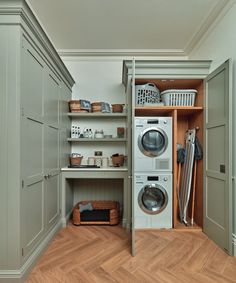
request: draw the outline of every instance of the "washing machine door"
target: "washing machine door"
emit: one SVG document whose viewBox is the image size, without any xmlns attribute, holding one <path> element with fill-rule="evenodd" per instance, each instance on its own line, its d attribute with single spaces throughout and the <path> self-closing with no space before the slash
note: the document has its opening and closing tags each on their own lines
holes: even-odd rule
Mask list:
<svg viewBox="0 0 236 283">
<path fill-rule="evenodd" d="M 138 137 L 138 146 L 140 151 L 145 155 L 151 157 L 156 157 L 161 155 L 166 149 L 168 145 L 168 138 L 165 132 L 161 129 L 154 127 L 150 128 L 148 128 L 141 132 Z"/>
<path fill-rule="evenodd" d="M 157 214 L 164 210 L 168 203 L 168 195 L 166 191 L 161 185 L 157 184 L 148 184 L 143 187 L 140 191 L 138 197 L 138 202 L 141 209 L 148 214 Z"/>
</svg>

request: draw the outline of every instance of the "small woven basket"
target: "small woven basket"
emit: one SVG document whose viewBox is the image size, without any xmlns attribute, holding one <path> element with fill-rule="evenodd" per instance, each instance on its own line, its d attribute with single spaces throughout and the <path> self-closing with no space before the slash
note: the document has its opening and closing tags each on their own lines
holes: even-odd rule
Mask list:
<svg viewBox="0 0 236 283">
<path fill-rule="evenodd" d="M 72 100 L 70 101 L 69 102 L 69 107 L 71 112 L 80 112 L 81 110 L 81 109 L 80 105 L 81 107 L 80 100 Z"/>
<path fill-rule="evenodd" d="M 102 103 L 100 102 L 93 102 L 92 104 L 91 102 L 92 112 L 101 112 L 102 108 Z"/>
<path fill-rule="evenodd" d="M 77 157 L 70 157 L 70 162 L 71 166 L 77 166 L 81 165 L 81 164 L 83 157 L 84 156 L 79 156 Z"/>
<path fill-rule="evenodd" d="M 112 112 L 117 113 L 122 113 L 123 111 L 123 104 L 112 104 Z"/>
<path fill-rule="evenodd" d="M 114 155 L 110 158 L 112 158 L 112 163 L 114 167 L 119 167 L 124 165 L 124 155 L 122 154 L 120 155 Z"/>
</svg>

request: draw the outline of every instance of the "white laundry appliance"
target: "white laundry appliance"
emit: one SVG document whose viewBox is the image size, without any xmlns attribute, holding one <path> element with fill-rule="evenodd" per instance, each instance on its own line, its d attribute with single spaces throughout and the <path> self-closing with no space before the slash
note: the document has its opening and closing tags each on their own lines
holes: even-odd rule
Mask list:
<svg viewBox="0 0 236 283">
<path fill-rule="evenodd" d="M 134 172 L 172 172 L 172 117 L 135 117 L 134 122 L 135 129 L 134 138 Z"/>
<path fill-rule="evenodd" d="M 134 179 L 134 229 L 155 228 L 172 228 L 172 173 L 159 174 L 155 174 L 135 174 Z"/>
</svg>

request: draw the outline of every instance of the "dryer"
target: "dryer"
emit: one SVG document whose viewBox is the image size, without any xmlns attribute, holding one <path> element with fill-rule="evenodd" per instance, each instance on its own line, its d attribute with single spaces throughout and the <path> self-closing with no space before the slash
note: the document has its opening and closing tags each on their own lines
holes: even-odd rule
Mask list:
<svg viewBox="0 0 236 283">
<path fill-rule="evenodd" d="M 134 140 L 134 172 L 155 172 L 159 171 L 170 172 L 172 171 L 172 117 L 135 117 L 134 122 L 135 127 Z"/>
<path fill-rule="evenodd" d="M 168 173 L 164 174 L 136 174 L 134 177 L 134 229 L 153 228 L 172 228 L 172 174 Z"/>
</svg>

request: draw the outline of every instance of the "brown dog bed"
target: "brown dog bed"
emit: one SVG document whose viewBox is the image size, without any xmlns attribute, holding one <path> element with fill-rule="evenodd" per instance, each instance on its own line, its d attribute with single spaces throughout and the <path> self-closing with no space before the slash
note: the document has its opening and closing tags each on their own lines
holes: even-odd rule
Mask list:
<svg viewBox="0 0 236 283">
<path fill-rule="evenodd" d="M 117 225 L 119 222 L 119 215 L 120 211 L 119 207 L 119 203 L 115 201 L 82 201 L 78 203 L 77 203 L 73 210 L 73 224 L 76 225 L 81 225 L 85 224 L 89 225 L 93 224 L 104 225 Z"/>
</svg>

